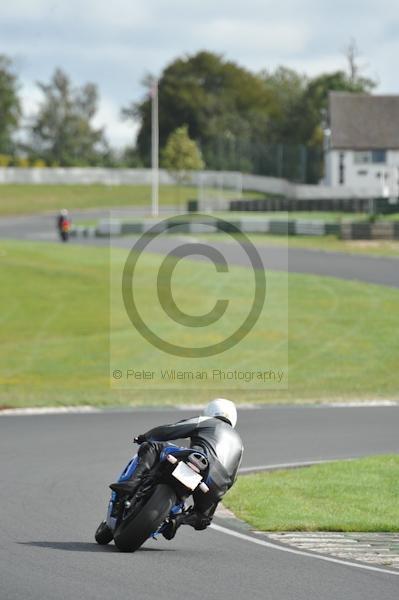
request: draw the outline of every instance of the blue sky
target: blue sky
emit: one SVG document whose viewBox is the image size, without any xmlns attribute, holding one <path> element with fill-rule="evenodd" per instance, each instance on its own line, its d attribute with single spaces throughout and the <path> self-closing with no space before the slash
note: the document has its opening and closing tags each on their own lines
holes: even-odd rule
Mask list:
<svg viewBox="0 0 399 600">
<path fill-rule="evenodd" d="M 139 100 L 144 92 L 141 82 L 143 75 L 148 72 L 159 74 L 165 65 L 176 57 L 203 49 L 215 51 L 254 71 L 272 69 L 281 64 L 311 75 L 346 67 L 343 51 L 351 38 L 355 38 L 362 55 L 360 61 L 367 66 L 365 73 L 379 80 L 379 93 L 399 93 L 399 3 L 395 0 L 279 0 L 248 0 L 244 2 L 220 0 L 12 0 L 3 0 L 0 14 L 0 51 L 14 58 L 22 86 L 23 103 L 27 116 L 33 111 L 40 97 L 34 81 L 47 81 L 56 66 L 63 67 L 75 83 L 94 82 L 100 87 L 101 101 L 97 122 L 105 126 L 110 142 L 119 147 L 130 142 L 135 134 L 135 127 L 119 120 L 119 108 L 134 99 Z"/>
</svg>

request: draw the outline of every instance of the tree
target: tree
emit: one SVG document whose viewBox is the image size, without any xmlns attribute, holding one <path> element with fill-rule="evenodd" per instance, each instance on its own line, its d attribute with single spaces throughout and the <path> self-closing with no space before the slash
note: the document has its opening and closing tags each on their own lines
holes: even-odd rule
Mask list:
<svg viewBox="0 0 399 600">
<path fill-rule="evenodd" d="M 159 100 L 160 148 L 164 147 L 170 134 L 182 125 L 187 124 L 189 136 L 199 144 L 206 160 L 211 146 L 216 144 L 219 139 L 264 139 L 268 122 L 270 100 L 268 91 L 259 77 L 232 62 L 226 61 L 219 55 L 209 52 L 200 52 L 195 55 L 177 59 L 165 68 L 159 80 Z M 124 117 L 138 119 L 140 124 L 137 142 L 138 151 L 145 164 L 150 164 L 151 116 L 151 101 L 147 93 L 145 98 L 140 102 L 132 104 L 121 111 Z"/>
<path fill-rule="evenodd" d="M 352 37 L 344 51 L 344 55 L 347 61 L 348 71 L 347 78 L 351 86 L 360 88 L 361 91 L 365 90 L 370 91 L 376 86 L 376 82 L 362 74 L 367 65 L 362 65 L 357 61 L 361 55 L 355 39 Z"/>
<path fill-rule="evenodd" d="M 143 166 L 142 162 L 138 153 L 136 146 L 132 145 L 127 145 L 123 150 L 121 154 L 119 162 L 119 166 L 126 168 L 142 168 Z"/>
<path fill-rule="evenodd" d="M 293 143 L 292 116 L 303 96 L 309 81 L 307 76 L 298 73 L 294 70 L 280 65 L 274 72 L 262 71 L 261 76 L 269 95 L 272 99 L 272 106 L 271 115 L 267 132 L 268 143 Z"/>
<path fill-rule="evenodd" d="M 179 184 L 187 181 L 188 171 L 200 170 L 204 168 L 204 163 L 202 159 L 200 151 L 196 143 L 189 137 L 188 130 L 188 126 L 185 125 L 176 129 L 169 137 L 162 153 L 162 166 L 168 170 Z"/>
<path fill-rule="evenodd" d="M 93 127 L 92 120 L 97 111 L 98 97 L 97 87 L 90 82 L 79 88 L 74 88 L 68 76 L 61 69 L 56 69 L 49 84 L 37 83 L 44 96 L 31 127 L 32 148 L 33 154 L 43 159 L 49 164 L 56 162 L 62 166 L 93 165 L 101 163 L 102 157 L 108 153 L 109 149 L 104 137 L 103 129 Z"/>
<path fill-rule="evenodd" d="M 15 147 L 13 136 L 18 127 L 21 115 L 21 106 L 18 94 L 18 85 L 17 78 L 12 69 L 12 62 L 6 55 L 0 55 L 0 153 L 9 154 L 13 154 Z"/>
</svg>

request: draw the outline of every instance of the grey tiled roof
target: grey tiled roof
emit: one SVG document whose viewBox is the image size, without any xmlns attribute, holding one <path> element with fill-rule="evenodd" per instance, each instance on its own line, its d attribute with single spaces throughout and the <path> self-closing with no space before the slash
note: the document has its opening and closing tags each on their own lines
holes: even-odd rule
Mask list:
<svg viewBox="0 0 399 600">
<path fill-rule="evenodd" d="M 342 92 L 330 92 L 329 99 L 329 119 L 331 131 L 331 148 L 360 150 L 377 149 L 399 149 L 399 95 L 371 95 Z"/>
</svg>

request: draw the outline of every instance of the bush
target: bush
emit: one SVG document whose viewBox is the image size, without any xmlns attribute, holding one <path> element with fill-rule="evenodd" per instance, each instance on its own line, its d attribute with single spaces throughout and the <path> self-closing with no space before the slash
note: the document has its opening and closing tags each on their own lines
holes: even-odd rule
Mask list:
<svg viewBox="0 0 399 600">
<path fill-rule="evenodd" d="M 47 166 L 45 161 L 42 159 L 36 159 L 32 164 L 33 167 L 36 168 L 44 168 Z"/>
<path fill-rule="evenodd" d="M 19 168 L 27 168 L 30 166 L 30 162 L 28 158 L 17 157 L 14 162 L 15 166 Z"/>
<path fill-rule="evenodd" d="M 11 162 L 12 159 L 11 156 L 3 154 L 0 154 L 0 167 L 8 167 Z"/>
<path fill-rule="evenodd" d="M 195 141 L 189 137 L 187 124 L 178 128 L 169 136 L 162 154 L 162 159 L 161 164 L 174 178 L 179 183 L 184 182 L 187 178 L 189 171 L 200 170 L 204 168 L 204 163 L 202 159 L 201 153 Z"/>
</svg>

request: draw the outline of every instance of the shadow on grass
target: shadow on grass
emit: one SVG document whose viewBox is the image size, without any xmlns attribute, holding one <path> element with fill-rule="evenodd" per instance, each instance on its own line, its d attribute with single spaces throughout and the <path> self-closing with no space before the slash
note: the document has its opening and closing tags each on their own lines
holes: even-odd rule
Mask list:
<svg viewBox="0 0 399 600">
<path fill-rule="evenodd" d="M 72 541 L 68 542 L 46 541 L 31 541 L 27 542 L 16 542 L 20 545 L 24 545 L 41 548 L 46 548 L 65 551 L 78 552 L 104 552 L 104 551 L 120 553 L 114 545 L 107 545 L 101 546 L 96 543 L 86 542 L 76 542 Z M 174 551 L 174 548 L 155 548 L 143 547 L 139 548 L 138 552 L 143 552 Z"/>
</svg>

